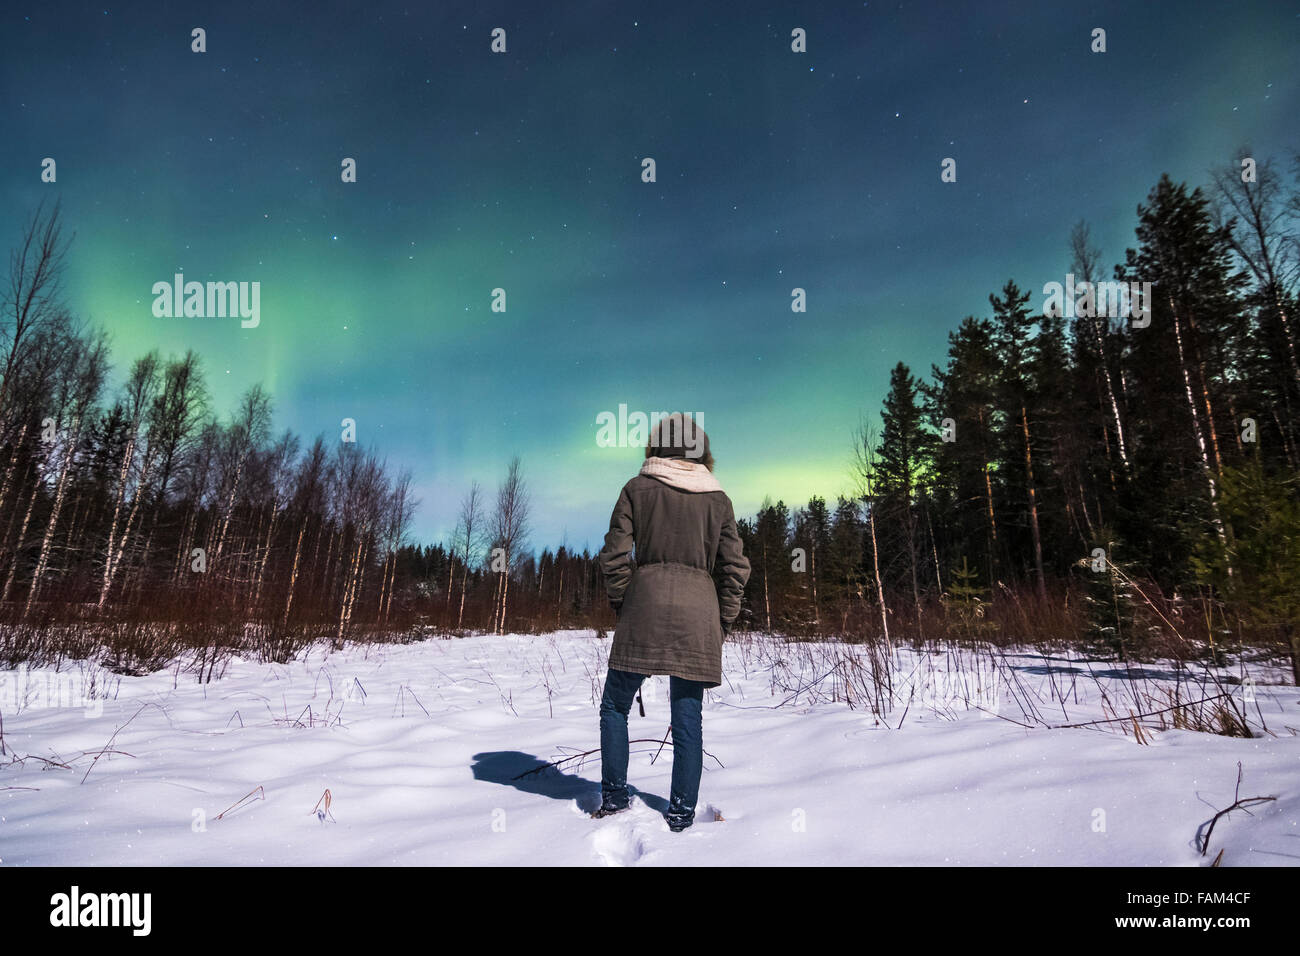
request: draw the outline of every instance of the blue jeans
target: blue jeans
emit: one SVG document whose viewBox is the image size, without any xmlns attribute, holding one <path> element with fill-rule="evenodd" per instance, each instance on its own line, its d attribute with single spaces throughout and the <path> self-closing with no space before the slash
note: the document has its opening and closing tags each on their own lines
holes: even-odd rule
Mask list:
<svg viewBox="0 0 1300 956">
<path fill-rule="evenodd" d="M 705 684 L 672 676 L 670 680 L 670 705 L 673 758 L 668 820 L 689 825 L 693 822 L 702 770 L 702 703 Z M 611 668 L 608 672 L 600 707 L 600 726 L 602 761 L 602 800 L 605 807 L 624 808 L 630 801 L 627 785 L 629 750 L 627 718 L 636 693 L 646 676 Z"/>
</svg>

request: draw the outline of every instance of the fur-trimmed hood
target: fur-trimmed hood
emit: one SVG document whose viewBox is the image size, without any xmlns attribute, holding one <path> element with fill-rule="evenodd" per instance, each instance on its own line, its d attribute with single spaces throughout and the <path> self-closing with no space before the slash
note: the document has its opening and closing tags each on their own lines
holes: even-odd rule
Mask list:
<svg viewBox="0 0 1300 956">
<path fill-rule="evenodd" d="M 675 458 L 647 457 L 643 462 L 640 473 L 657 479 L 673 487 L 694 493 L 722 491 L 722 486 L 704 464 L 689 459 Z"/>
</svg>

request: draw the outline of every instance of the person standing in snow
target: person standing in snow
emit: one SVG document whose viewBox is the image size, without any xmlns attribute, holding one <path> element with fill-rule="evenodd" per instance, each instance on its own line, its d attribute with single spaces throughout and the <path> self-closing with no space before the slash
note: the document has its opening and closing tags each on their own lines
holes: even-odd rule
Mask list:
<svg viewBox="0 0 1300 956">
<path fill-rule="evenodd" d="M 641 471 L 622 487 L 599 558 L 610 603 L 618 617 L 600 709 L 602 768 L 602 805 L 593 816 L 601 817 L 627 809 L 631 802 L 626 781 L 629 757 L 627 717 L 639 686 L 649 675 L 669 675 L 673 758 L 670 800 L 665 819 L 675 833 L 693 824 L 703 763 L 702 704 L 704 689 L 720 686 L 722 642 L 739 614 L 750 567 L 737 531 L 732 503 L 713 474 L 713 460 L 707 435 L 692 418 L 676 413 L 660 420 L 652 429 Z"/>
</svg>

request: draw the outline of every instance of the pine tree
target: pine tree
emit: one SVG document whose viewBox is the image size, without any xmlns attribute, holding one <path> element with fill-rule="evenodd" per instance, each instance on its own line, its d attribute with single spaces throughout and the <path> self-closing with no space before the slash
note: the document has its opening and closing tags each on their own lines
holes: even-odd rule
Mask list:
<svg viewBox="0 0 1300 956">
<path fill-rule="evenodd" d="M 1016 476 L 1014 497 L 1023 508 L 1028 524 L 1035 582 L 1040 598 L 1046 599 L 1046 593 L 1038 484 L 1044 469 L 1041 462 L 1035 471 L 1035 442 L 1037 437 L 1037 421 L 1031 428 L 1030 409 L 1036 409 L 1031 364 L 1033 357 L 1031 333 L 1034 323 L 1028 308 L 1029 293 L 1021 291 L 1013 281 L 1007 281 L 1002 290 L 1002 297 L 988 296 L 994 315 L 995 345 L 1003 360 L 999 385 L 999 402 L 1006 416 L 1001 455 L 1007 473 Z"/>
<path fill-rule="evenodd" d="M 926 414 L 932 424 L 942 429 L 945 420 L 951 425 L 950 439 L 933 443 L 933 470 L 934 520 L 938 526 L 944 563 L 952 563 L 959 556 L 973 555 L 989 581 L 995 581 L 1001 561 L 999 538 L 1000 507 L 994 502 L 1004 499 L 995 458 L 996 437 L 1001 428 L 1002 417 L 995 403 L 1001 365 L 994 347 L 992 324 L 986 319 L 965 318 L 956 332 L 950 333 L 946 368 L 932 367 L 933 385 L 923 387 Z"/>
<path fill-rule="evenodd" d="M 1234 530 L 1231 564 L 1239 573 L 1230 577 L 1226 572 L 1231 563 L 1214 539 L 1204 538 L 1192 563 L 1201 579 L 1216 586 L 1239 618 L 1275 636 L 1290 659 L 1294 684 L 1300 687 L 1300 478 L 1294 475 L 1270 476 L 1258 460 L 1239 468 L 1226 468 L 1223 475 L 1221 507 Z"/>
<path fill-rule="evenodd" d="M 1128 571 L 1117 563 L 1121 542 L 1111 529 L 1102 527 L 1094 540 L 1092 553 L 1079 563 L 1085 566 L 1085 592 L 1083 596 L 1086 619 L 1085 637 L 1094 653 L 1109 654 L 1121 661 L 1129 661 L 1137 647 L 1137 617 L 1135 611 L 1135 594 Z"/>
<path fill-rule="evenodd" d="M 801 598 L 803 610 L 794 613 L 796 622 L 806 631 L 815 631 L 820 622 L 821 603 L 824 598 L 821 587 L 821 578 L 825 573 L 825 563 L 830 531 L 830 516 L 823 498 L 814 495 L 809 501 L 807 507 L 796 512 L 794 516 L 791 543 L 792 547 L 803 551 L 803 571 L 796 576 L 795 591 Z"/>
<path fill-rule="evenodd" d="M 1238 399 L 1230 393 L 1228 370 L 1240 350 L 1244 324 L 1238 294 L 1246 278 L 1232 269 L 1231 246 L 1225 228 L 1213 226 L 1205 198 L 1199 188 L 1189 193 L 1185 184 L 1175 185 L 1165 174 L 1138 210 L 1138 249 L 1126 251 L 1126 266 L 1118 275 L 1129 282 L 1151 282 L 1152 294 L 1150 326 L 1130 331 L 1136 359 L 1131 366 L 1143 410 L 1143 433 L 1154 445 L 1172 446 L 1148 454 L 1146 461 L 1158 474 L 1143 476 L 1146 488 L 1164 488 L 1179 496 L 1179 504 L 1155 502 L 1164 534 L 1179 540 L 1153 550 L 1174 550 L 1182 567 L 1201 534 L 1212 533 L 1226 553 L 1231 550 L 1231 529 L 1223 519 L 1219 490 L 1226 450 L 1221 435 L 1226 410 Z M 1159 434 L 1161 429 L 1171 430 L 1174 442 Z"/>
<path fill-rule="evenodd" d="M 883 424 L 875 462 L 877 534 L 899 543 L 900 560 L 890 569 L 894 578 L 902 578 L 912 597 L 918 628 L 921 612 L 920 566 L 921 543 L 918 516 L 918 504 L 932 451 L 932 437 L 924 430 L 918 385 L 907 366 L 900 361 L 892 371 L 890 386 L 882 411 Z M 885 554 L 891 549 L 881 546 Z"/>
<path fill-rule="evenodd" d="M 986 639 L 996 633 L 997 625 L 986 617 L 989 602 L 987 598 L 988 590 L 979 584 L 977 572 L 968 566 L 967 558 L 963 555 L 961 565 L 951 570 L 949 583 L 945 589 L 943 597 L 945 616 L 951 631 L 968 639 Z"/>
<path fill-rule="evenodd" d="M 747 603 L 753 610 L 756 619 L 768 633 L 783 623 L 788 598 L 794 587 L 790 538 L 790 518 L 787 506 L 779 500 L 775 505 L 768 499 L 764 499 L 754 524 L 746 529 L 748 536 L 742 535 L 745 552 L 751 563 L 751 573 L 746 588 Z"/>
</svg>

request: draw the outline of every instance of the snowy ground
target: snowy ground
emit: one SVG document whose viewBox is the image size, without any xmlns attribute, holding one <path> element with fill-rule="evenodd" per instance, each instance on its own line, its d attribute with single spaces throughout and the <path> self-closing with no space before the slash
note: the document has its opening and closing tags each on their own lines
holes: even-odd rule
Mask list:
<svg viewBox="0 0 1300 956">
<path fill-rule="evenodd" d="M 7 865 L 387 865 L 391 864 L 720 865 L 774 864 L 993 865 L 1205 865 L 1223 848 L 1222 865 L 1297 865 L 1300 857 L 1300 694 L 1275 671 L 1257 671 L 1254 686 L 1233 686 L 1261 736 L 1248 740 L 1176 729 L 1135 735 L 1116 723 L 1051 730 L 1044 723 L 1078 723 L 1140 710 L 1138 694 L 1170 687 L 1171 670 L 1145 667 L 1138 681 L 1100 665 L 1020 655 L 996 671 L 976 658 L 900 651 L 892 661 L 895 701 L 878 717 L 848 675 L 864 673 L 865 649 L 754 640 L 726 647 L 727 682 L 705 698 L 705 766 L 696 827 L 675 835 L 663 823 L 672 749 L 634 743 L 630 778 L 639 795 L 630 813 L 595 822 L 584 813 L 599 802 L 599 755 L 515 780 L 518 773 L 599 744 L 596 711 L 609 645 L 587 631 L 545 636 L 481 637 L 311 652 L 286 665 L 234 661 L 220 680 L 202 686 L 181 667 L 139 678 L 74 666 L 52 671 L 0 671 L 0 860 Z M 631 716 L 632 738 L 663 738 L 668 724 L 667 678 L 646 682 L 646 717 Z M 1238 760 L 1245 770 L 1240 795 L 1278 797 L 1219 820 L 1204 858 L 1195 841 L 1215 812 L 1234 801 Z M 328 788 L 331 802 L 324 820 L 316 813 Z"/>
</svg>

